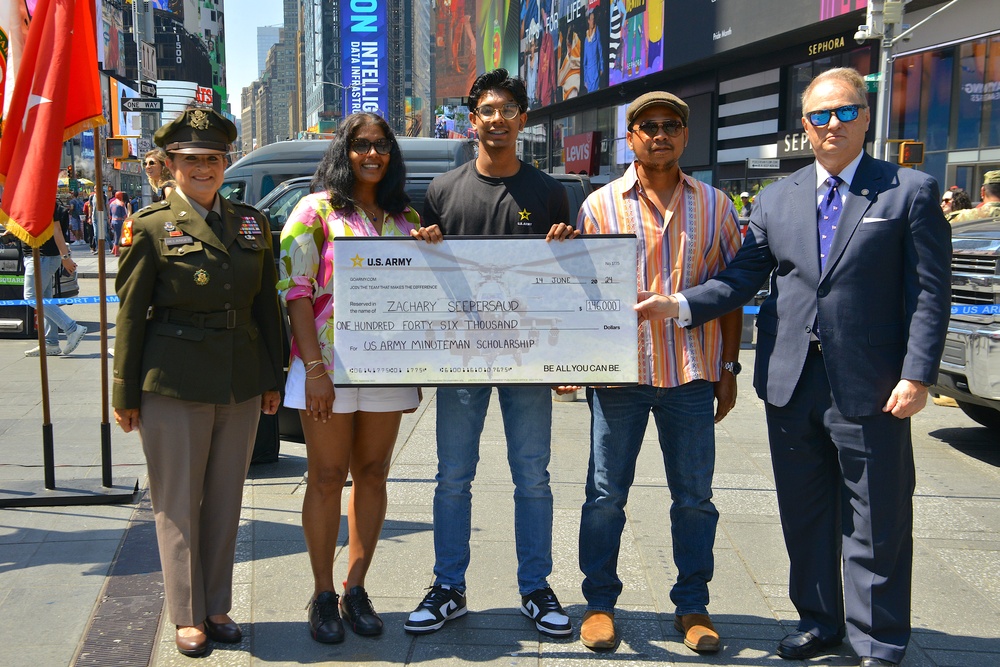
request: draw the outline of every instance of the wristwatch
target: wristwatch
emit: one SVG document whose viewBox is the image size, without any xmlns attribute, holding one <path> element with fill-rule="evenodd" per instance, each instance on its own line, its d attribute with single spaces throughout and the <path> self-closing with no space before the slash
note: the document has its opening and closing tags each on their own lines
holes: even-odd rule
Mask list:
<svg viewBox="0 0 1000 667">
<path fill-rule="evenodd" d="M 731 373 L 735 376 L 739 375 L 742 369 L 741 364 L 737 361 L 728 361 L 722 363 L 722 369 L 727 371 Z"/>
<path fill-rule="evenodd" d="M 67 259 L 71 258 L 71 252 L 67 252 L 66 254 L 62 255 L 61 256 L 62 259 Z"/>
</svg>

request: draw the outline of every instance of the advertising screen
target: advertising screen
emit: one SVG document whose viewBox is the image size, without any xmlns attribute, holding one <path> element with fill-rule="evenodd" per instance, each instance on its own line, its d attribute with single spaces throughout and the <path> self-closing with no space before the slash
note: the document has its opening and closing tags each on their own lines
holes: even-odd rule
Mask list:
<svg viewBox="0 0 1000 667">
<path fill-rule="evenodd" d="M 344 115 L 359 112 L 374 112 L 384 117 L 388 112 L 387 47 L 386 0 L 350 0 L 341 3 L 342 73 L 346 88 L 343 92 Z"/>
<path fill-rule="evenodd" d="M 665 64 L 669 67 L 679 66 L 782 34 L 793 32 L 822 20 L 830 19 L 866 7 L 866 0 L 756 0 L 750 3 L 743 0 L 673 0 L 669 5 L 665 24 L 666 40 Z"/>
</svg>

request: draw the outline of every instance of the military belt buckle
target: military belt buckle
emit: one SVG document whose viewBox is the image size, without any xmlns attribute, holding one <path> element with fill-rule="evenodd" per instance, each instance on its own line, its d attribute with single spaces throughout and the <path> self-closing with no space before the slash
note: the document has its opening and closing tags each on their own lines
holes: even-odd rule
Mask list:
<svg viewBox="0 0 1000 667">
<path fill-rule="evenodd" d="M 228 329 L 232 329 L 236 328 L 236 310 L 226 310 L 226 317 L 227 318 L 226 327 Z"/>
</svg>

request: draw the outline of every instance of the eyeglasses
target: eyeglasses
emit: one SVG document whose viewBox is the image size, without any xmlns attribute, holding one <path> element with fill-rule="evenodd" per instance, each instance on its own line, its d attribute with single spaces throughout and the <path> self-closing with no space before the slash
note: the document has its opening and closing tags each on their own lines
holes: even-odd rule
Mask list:
<svg viewBox="0 0 1000 667">
<path fill-rule="evenodd" d="M 651 138 L 655 137 L 661 129 L 668 137 L 677 137 L 685 126 L 682 122 L 671 119 L 659 122 L 653 121 L 644 121 L 632 130 L 637 129 L 647 136 Z"/>
<path fill-rule="evenodd" d="M 160 164 L 158 161 L 153 160 L 149 160 L 147 161 L 146 161 L 144 166 L 154 166 Z"/>
<path fill-rule="evenodd" d="M 949 203 L 953 201 L 953 197 L 952 197 L 944 196 L 946 197 L 942 197 L 942 202 L 947 202 Z"/>
<path fill-rule="evenodd" d="M 519 105 L 515 103 L 506 103 L 499 108 L 489 105 L 484 105 L 477 107 L 474 111 L 482 120 L 487 121 L 493 119 L 498 111 L 504 119 L 511 120 L 515 118 L 521 113 L 521 109 Z"/>
<path fill-rule="evenodd" d="M 832 115 L 836 115 L 839 121 L 844 123 L 853 121 L 857 119 L 861 110 L 868 107 L 865 105 L 853 104 L 851 105 L 845 105 L 835 109 L 828 109 L 812 111 L 805 114 L 808 121 L 814 126 L 824 126 L 829 123 Z"/>
<path fill-rule="evenodd" d="M 367 155 L 373 146 L 377 153 L 383 155 L 389 154 L 392 148 L 393 144 L 392 140 L 385 138 L 379 139 L 373 142 L 367 139 L 361 138 L 350 141 L 350 150 L 359 155 Z"/>
</svg>

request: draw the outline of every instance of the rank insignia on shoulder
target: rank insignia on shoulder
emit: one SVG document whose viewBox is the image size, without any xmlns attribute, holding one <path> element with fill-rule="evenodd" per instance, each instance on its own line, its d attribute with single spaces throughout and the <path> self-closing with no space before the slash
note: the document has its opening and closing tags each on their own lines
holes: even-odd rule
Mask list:
<svg viewBox="0 0 1000 667">
<path fill-rule="evenodd" d="M 194 281 L 197 285 L 202 286 L 209 284 L 209 276 L 208 272 L 203 269 L 200 269 L 195 272 L 194 277 Z"/>
<path fill-rule="evenodd" d="M 132 228 L 133 222 L 132 218 L 127 218 L 123 224 L 121 232 L 121 236 L 118 242 L 118 245 L 124 247 L 130 247 L 132 244 L 133 234 L 133 230 Z"/>
</svg>

